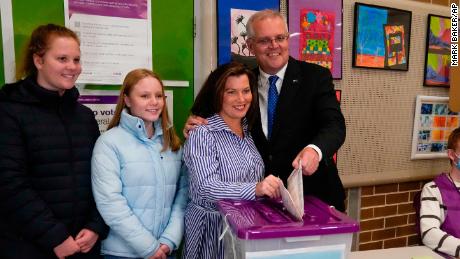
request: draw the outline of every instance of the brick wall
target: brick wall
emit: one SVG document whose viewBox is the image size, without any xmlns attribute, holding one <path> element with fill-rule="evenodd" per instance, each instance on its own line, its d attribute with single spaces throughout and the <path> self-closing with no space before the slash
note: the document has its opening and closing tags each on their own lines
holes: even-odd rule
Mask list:
<svg viewBox="0 0 460 259">
<path fill-rule="evenodd" d="M 415 194 L 420 191 L 423 186 L 427 181 L 412 182 L 364 187 L 361 188 L 360 229 L 358 236 L 358 250 L 364 250 L 388 248 L 399 247 L 421 244 L 415 228 L 415 212 L 413 208 L 413 199 Z"/>
</svg>

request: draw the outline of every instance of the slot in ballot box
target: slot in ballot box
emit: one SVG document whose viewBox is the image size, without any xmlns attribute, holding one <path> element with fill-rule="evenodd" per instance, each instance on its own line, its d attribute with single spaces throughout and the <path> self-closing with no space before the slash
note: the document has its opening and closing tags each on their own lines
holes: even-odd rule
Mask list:
<svg viewBox="0 0 460 259">
<path fill-rule="evenodd" d="M 218 202 L 218 208 L 224 222 L 224 227 L 223 231 L 225 258 L 262 259 L 279 259 L 283 258 L 296 259 L 317 259 L 321 258 L 330 259 L 346 259 L 351 249 L 352 234 L 360 229 L 357 222 L 312 196 L 304 196 L 304 211 L 303 222 L 296 221 L 283 207 L 281 202 L 268 199 L 253 201 L 223 200 Z"/>
</svg>

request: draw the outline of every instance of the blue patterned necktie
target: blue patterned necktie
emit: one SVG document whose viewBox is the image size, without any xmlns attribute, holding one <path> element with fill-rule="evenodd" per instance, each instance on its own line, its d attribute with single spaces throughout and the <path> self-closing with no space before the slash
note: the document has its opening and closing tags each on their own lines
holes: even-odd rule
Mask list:
<svg viewBox="0 0 460 259">
<path fill-rule="evenodd" d="M 268 131 L 268 139 L 272 138 L 271 137 L 272 130 L 275 114 L 276 106 L 278 98 L 278 92 L 276 87 L 276 83 L 278 79 L 278 76 L 274 75 L 269 77 L 269 83 L 268 98 L 267 111 Z"/>
</svg>

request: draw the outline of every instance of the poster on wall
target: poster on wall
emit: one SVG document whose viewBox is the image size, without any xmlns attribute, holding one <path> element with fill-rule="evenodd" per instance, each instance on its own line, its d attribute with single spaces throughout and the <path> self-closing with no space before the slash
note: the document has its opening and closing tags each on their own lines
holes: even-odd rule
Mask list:
<svg viewBox="0 0 460 259">
<path fill-rule="evenodd" d="M 109 124 L 111 120 L 115 113 L 117 101 L 119 96 L 114 93 L 113 95 L 109 95 L 106 93 L 101 95 L 81 95 L 78 100 L 78 101 L 92 110 L 99 127 L 99 131 L 102 133 L 106 131 Z M 173 107 L 173 91 L 169 90 L 165 91 L 166 100 L 166 104 L 171 122 L 173 121 L 173 116 L 174 112 Z"/>
<path fill-rule="evenodd" d="M 65 23 L 67 27 L 75 31 L 81 40 L 81 61 L 83 70 L 76 83 L 105 84 L 120 85 L 128 72 L 136 68 L 143 68 L 152 69 L 152 38 L 150 1 L 146 0 L 64 0 L 65 12 Z"/>
<path fill-rule="evenodd" d="M 342 79 L 342 0 L 288 0 L 288 20 L 290 36 L 290 48 L 289 52 L 291 56 L 299 60 L 317 64 L 330 69 L 333 79 Z"/>
<path fill-rule="evenodd" d="M 118 99 L 118 95 L 81 95 L 78 100 L 78 101 L 92 110 L 99 127 L 99 131 L 102 133 L 106 131 L 109 124 L 115 112 L 116 104 Z"/>
<path fill-rule="evenodd" d="M 425 96 L 418 95 L 416 101 L 416 105 L 414 117 L 414 123 L 412 145 L 411 159 L 429 159 L 447 157 L 447 141 L 450 134 L 454 129 L 459 127 L 460 116 L 459 113 L 449 110 L 448 101 L 449 103 L 449 97 Z"/>
<path fill-rule="evenodd" d="M 381 6 L 371 5 L 360 3 L 355 3 L 355 9 L 352 63 L 353 67 L 371 68 L 391 70 L 398 70 L 407 71 L 409 66 L 409 54 L 412 12 L 398 9 Z"/>
<path fill-rule="evenodd" d="M 428 20 L 425 57 L 424 78 L 424 86 L 432 86 L 449 87 L 450 81 L 450 65 L 451 61 L 450 57 L 451 51 L 450 45 L 451 29 L 451 19 L 448 17 L 429 14 Z"/>
<path fill-rule="evenodd" d="M 251 15 L 258 11 L 265 9 L 279 10 L 279 0 L 258 0 L 254 1 L 240 0 L 217 0 L 217 31 L 218 65 L 219 65 L 233 61 L 238 61 L 247 65 L 252 68 L 256 67 L 257 65 L 254 55 L 249 50 L 246 43 L 248 37 L 246 25 L 248 20 Z"/>
</svg>

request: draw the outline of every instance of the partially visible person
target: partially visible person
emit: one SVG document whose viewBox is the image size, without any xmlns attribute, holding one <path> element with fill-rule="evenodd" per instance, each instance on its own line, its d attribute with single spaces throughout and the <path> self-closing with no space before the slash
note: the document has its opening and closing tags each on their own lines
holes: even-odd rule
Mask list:
<svg viewBox="0 0 460 259">
<path fill-rule="evenodd" d="M 218 238 L 222 231 L 222 220 L 216 208 L 217 201 L 221 199 L 231 199 L 254 200 L 258 197 L 266 196 L 276 198 L 280 196 L 280 190 L 281 180 L 271 174 L 264 179 L 264 166 L 263 161 L 255 146 L 250 133 L 250 129 L 257 113 L 257 94 L 255 78 L 251 71 L 240 63 L 230 63 L 219 67 L 210 74 L 199 93 L 192 108 L 192 113 L 207 119 L 208 124 L 199 126 L 191 132 L 184 148 L 184 159 L 189 171 L 189 195 L 191 200 L 187 207 L 185 215 L 185 245 L 183 259 L 214 259 L 223 258 L 223 244 Z"/>
<path fill-rule="evenodd" d="M 106 132 L 99 137 L 94 149 L 92 163 L 92 185 L 97 207 L 110 229 L 109 236 L 102 242 L 102 252 L 106 258 L 174 258 L 174 252 L 179 246 L 184 232 L 184 212 L 187 201 L 187 180 L 182 161 L 182 152 L 179 139 L 170 121 L 166 104 L 163 84 L 158 75 L 147 69 L 135 69 L 127 74 L 123 83 L 114 116 L 110 123 Z"/>
<path fill-rule="evenodd" d="M 258 78 L 258 116 L 251 131 L 255 143 L 265 162 L 266 175 L 273 174 L 278 175 L 285 183 L 293 168 L 299 168 L 299 161 L 302 161 L 304 194 L 315 196 L 332 206 L 341 211 L 345 210 L 344 200 L 345 194 L 333 156 L 344 142 L 346 133 L 345 121 L 336 98 L 331 74 L 329 70 L 318 65 L 299 61 L 289 56 L 289 35 L 287 25 L 281 13 L 271 10 L 262 10 L 252 15 L 247 22 L 248 39 L 247 43 L 250 50 L 255 56 L 259 67 L 254 71 Z M 187 120 L 184 130 L 185 137 L 189 131 L 195 127 L 206 122 L 205 118 L 197 117 L 196 113 Z"/>
<path fill-rule="evenodd" d="M 98 125 L 91 110 L 77 102 L 79 94 L 74 85 L 81 71 L 79 39 L 73 31 L 58 25 L 50 24 L 40 26 L 33 31 L 27 49 L 20 74 L 26 77 L 14 83 L 5 85 L 0 91 L 0 182 L 0 259 L 15 258 L 100 258 L 100 239 L 105 238 L 108 230 L 96 208 L 91 189 L 91 170 L 90 166 L 92 151 L 99 134 Z"/>
<path fill-rule="evenodd" d="M 440 253 L 447 258 L 459 258 L 460 254 L 460 226 L 458 223 L 460 216 L 460 128 L 456 128 L 449 136 L 447 147 L 447 152 L 451 165 L 449 172 L 440 174 L 432 181 L 424 185 L 421 196 L 420 215 L 420 231 L 423 244 Z"/>
</svg>

